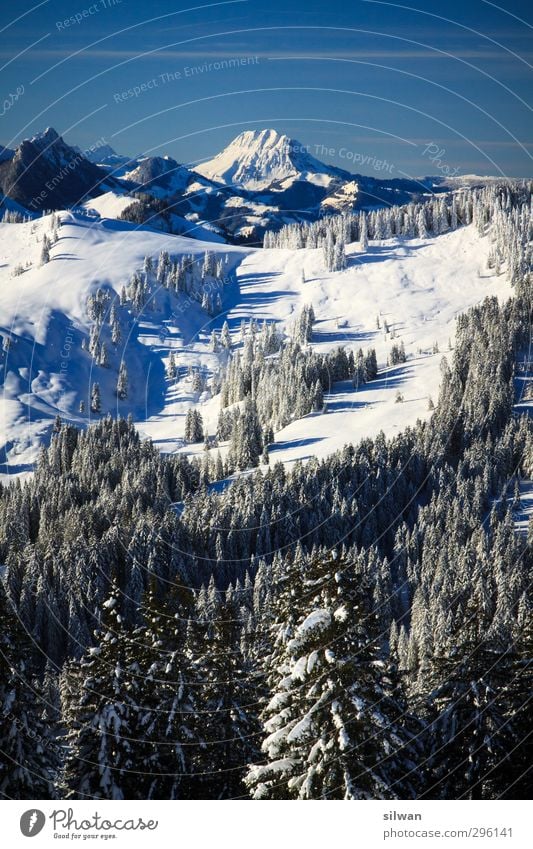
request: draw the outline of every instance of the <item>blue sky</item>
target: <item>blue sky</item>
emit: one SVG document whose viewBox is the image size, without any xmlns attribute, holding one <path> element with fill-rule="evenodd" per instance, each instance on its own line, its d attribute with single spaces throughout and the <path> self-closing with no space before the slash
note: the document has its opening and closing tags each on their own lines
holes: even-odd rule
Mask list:
<svg viewBox="0 0 533 849">
<path fill-rule="evenodd" d="M 72 142 L 86 148 L 102 137 L 119 152 L 166 154 L 190 164 L 211 157 L 243 129 L 271 127 L 295 137 L 325 161 L 353 171 L 376 175 L 386 161 L 392 176 L 438 173 L 533 176 L 533 9 L 525 0 L 465 1 L 406 0 L 405 4 L 359 0 L 286 0 L 237 0 L 217 3 L 119 0 L 19 0 L 4 4 L 0 16 L 0 61 L 2 93 L 0 142 L 8 146 L 50 125 Z M 228 59 L 248 60 L 237 66 Z"/>
</svg>

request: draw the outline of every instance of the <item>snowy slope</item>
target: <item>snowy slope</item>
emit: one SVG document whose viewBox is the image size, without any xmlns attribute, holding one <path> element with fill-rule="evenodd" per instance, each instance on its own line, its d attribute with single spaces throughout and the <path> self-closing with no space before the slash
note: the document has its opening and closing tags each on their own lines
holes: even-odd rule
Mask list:
<svg viewBox="0 0 533 849">
<path fill-rule="evenodd" d="M 241 319 L 277 321 L 287 330 L 304 304 L 312 304 L 316 315 L 312 346 L 323 352 L 341 345 L 354 349 L 376 347 L 380 369 L 379 378 L 356 392 L 349 384 L 331 386 L 325 414 L 311 414 L 278 432 L 270 457 L 289 463 L 313 455 L 324 456 L 348 443 L 381 430 L 390 435 L 428 414 L 428 395 L 437 401 L 440 361 L 454 335 L 455 316 L 487 295 L 508 296 L 508 283 L 485 270 L 489 245 L 471 226 L 436 238 L 372 243 L 367 253 L 361 254 L 355 244 L 348 247 L 349 267 L 343 272 L 326 273 L 321 250 L 258 250 L 228 247 L 136 228 L 128 223 L 63 212 L 59 240 L 51 250 L 52 261 L 39 268 L 42 232 L 50 232 L 49 217 L 25 224 L 0 224 L 0 336 L 13 340 L 3 355 L 3 392 L 0 404 L 0 430 L 11 473 L 27 472 L 37 456 L 39 440 L 48 438 L 55 414 L 85 424 L 91 416 L 78 413 L 80 400 L 86 400 L 93 380 L 98 380 L 102 388 L 103 412 L 132 413 L 142 433 L 166 451 L 192 450 L 183 443 L 185 413 L 192 404 L 198 404 L 209 434 L 215 434 L 220 398 L 194 395 L 188 366 L 199 367 L 208 375 L 220 368 L 225 355 L 211 352 L 209 335 L 227 319 L 236 350 L 240 343 Z M 174 256 L 216 250 L 228 258 L 230 270 L 223 291 L 223 313 L 213 318 L 184 295 L 182 306 L 169 312 L 164 296 L 152 311 L 145 311 L 129 329 L 117 352 L 112 352 L 110 369 L 98 368 L 81 345 L 91 329 L 86 310 L 87 295 L 102 286 L 119 292 L 148 255 L 156 258 L 162 249 Z M 124 356 L 132 384 L 129 399 L 118 407 L 114 389 L 119 361 Z M 392 345 L 403 340 L 408 356 L 406 364 L 387 368 L 386 361 Z M 177 358 L 178 378 L 171 383 L 164 374 L 172 350 Z M 14 266 L 31 262 L 31 267 L 20 276 L 11 277 Z M 383 328 L 385 320 L 390 328 L 386 339 Z M 395 403 L 400 390 L 404 402 Z M 432 353 L 436 342 L 441 353 Z"/>
<path fill-rule="evenodd" d="M 111 368 L 96 368 L 88 353 L 82 349 L 82 341 L 87 339 L 91 324 L 86 311 L 87 296 L 101 287 L 120 292 L 135 270 L 141 269 L 145 255 L 156 257 L 162 249 L 176 256 L 184 253 L 202 256 L 212 245 L 195 240 L 137 229 L 127 222 L 93 219 L 79 214 L 62 212 L 59 240 L 51 249 L 51 262 L 39 266 L 42 233 L 50 233 L 50 215 L 26 224 L 0 224 L 0 333 L 4 347 L 9 338 L 9 349 L 2 352 L 2 395 L 0 401 L 0 422 L 1 448 L 6 450 L 10 474 L 27 471 L 36 458 L 40 439 L 48 437 L 54 417 L 59 413 L 68 420 L 85 424 L 90 416 L 78 413 L 80 401 L 87 401 L 92 381 L 99 381 L 102 390 L 103 412 L 131 412 L 137 420 L 163 405 L 165 383 L 160 340 L 166 335 L 171 316 L 160 307 L 134 325 L 116 353 L 111 352 Z M 207 316 L 195 302 L 180 317 L 180 328 L 172 328 L 177 337 L 194 335 Z M 125 409 L 119 410 L 114 392 L 118 366 L 122 357 L 126 362 L 132 387 Z M 242 249 L 223 247 L 232 263 L 241 259 Z M 11 272 L 19 263 L 32 265 L 22 275 L 13 277 Z"/>
<path fill-rule="evenodd" d="M 191 216 L 190 221 L 174 213 L 168 213 L 168 225 L 155 214 L 149 217 L 146 223 L 143 227 L 143 231 L 149 228 L 155 230 L 162 231 L 169 230 L 175 234 L 179 233 L 204 242 L 215 242 L 219 244 L 225 244 L 224 239 L 218 233 L 213 231 L 208 221 L 204 224 L 200 223 Z M 104 218 L 117 219 L 128 208 L 133 208 L 140 203 L 126 192 L 109 191 L 82 204 L 80 209 L 85 209 L 88 214 Z"/>
<path fill-rule="evenodd" d="M 428 396 L 437 401 L 441 359 L 455 333 L 455 316 L 488 295 L 509 296 L 510 288 L 503 278 L 490 275 L 485 269 L 489 243 L 479 238 L 473 226 L 432 239 L 422 240 L 393 240 L 371 246 L 367 254 L 361 255 L 354 244 L 348 249 L 349 269 L 335 273 L 325 273 L 321 250 L 262 250 L 250 252 L 237 269 L 238 288 L 234 305 L 225 315 L 237 346 L 242 318 L 277 320 L 288 326 L 304 304 L 312 303 L 317 317 L 312 344 L 317 350 L 326 351 L 341 345 L 349 349 L 376 347 L 381 374 L 377 380 L 356 391 L 350 385 L 336 385 L 327 399 L 327 414 L 311 414 L 276 433 L 276 443 L 271 452 L 272 461 L 290 462 L 313 455 L 324 457 L 349 442 L 384 431 L 388 436 L 428 415 Z M 168 451 L 180 447 L 176 436 L 183 435 L 183 417 L 192 398 L 186 380 L 172 389 L 164 415 L 148 419 L 141 428 Z M 211 399 L 199 405 L 209 433 L 215 433 L 219 408 L 218 399 Z M 408 355 L 406 364 L 387 368 L 386 363 L 392 344 L 403 341 Z M 201 353 L 203 343 L 200 339 L 187 351 L 187 362 L 212 364 L 213 355 Z M 393 340 L 375 327 L 378 313 L 382 327 L 385 319 L 396 336 Z M 395 401 L 398 390 L 404 396 L 403 404 Z M 435 341 L 441 353 L 432 354 Z M 211 325 L 221 326 L 221 317 Z"/>
</svg>

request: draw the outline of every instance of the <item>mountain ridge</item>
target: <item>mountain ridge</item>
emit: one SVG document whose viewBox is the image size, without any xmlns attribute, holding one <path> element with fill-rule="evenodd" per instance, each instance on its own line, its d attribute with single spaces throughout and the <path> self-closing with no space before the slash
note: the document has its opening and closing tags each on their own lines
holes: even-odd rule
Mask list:
<svg viewBox="0 0 533 849">
<path fill-rule="evenodd" d="M 24 140 L 13 151 L 0 147 L 0 190 L 5 198 L 0 207 L 9 208 L 8 198 L 35 215 L 46 209 L 63 209 L 79 205 L 109 192 L 118 197 L 131 196 L 132 204 L 123 206 L 121 216 L 141 226 L 150 221 L 150 226 L 170 232 L 183 232 L 183 221 L 190 222 L 192 236 L 197 226 L 207 227 L 219 237 L 233 244 L 260 244 L 267 229 L 278 229 L 286 223 L 315 220 L 325 215 L 406 204 L 423 196 L 459 188 L 462 178 L 454 178 L 453 183 L 438 177 L 419 179 L 387 179 L 351 173 L 320 161 L 310 154 L 309 147 L 274 129 L 246 130 L 238 135 L 216 156 L 194 167 L 181 164 L 169 156 L 127 156 L 118 153 L 103 139 L 86 151 L 67 144 L 54 128 L 48 127 L 44 131 Z M 496 178 L 477 178 L 472 174 L 467 182 L 483 185 Z M 108 208 L 116 208 L 117 204 L 109 203 Z"/>
</svg>

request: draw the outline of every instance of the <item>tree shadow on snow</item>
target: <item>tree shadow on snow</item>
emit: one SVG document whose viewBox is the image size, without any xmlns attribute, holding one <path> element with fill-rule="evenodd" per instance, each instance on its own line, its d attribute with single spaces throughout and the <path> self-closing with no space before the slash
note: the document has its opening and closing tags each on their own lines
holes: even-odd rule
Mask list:
<svg viewBox="0 0 533 849">
<path fill-rule="evenodd" d="M 277 451 L 283 451 L 288 449 L 310 445 L 318 442 L 323 441 L 324 437 L 310 437 L 306 438 L 278 441 L 269 446 L 268 450 L 271 455 Z"/>
<path fill-rule="evenodd" d="M 370 246 L 366 252 L 358 254 L 359 253 L 347 255 L 347 268 L 353 268 L 362 265 L 382 262 L 387 260 L 407 257 L 428 246 L 424 244 L 418 245 Z M 400 248 L 402 253 L 398 254 Z"/>
</svg>

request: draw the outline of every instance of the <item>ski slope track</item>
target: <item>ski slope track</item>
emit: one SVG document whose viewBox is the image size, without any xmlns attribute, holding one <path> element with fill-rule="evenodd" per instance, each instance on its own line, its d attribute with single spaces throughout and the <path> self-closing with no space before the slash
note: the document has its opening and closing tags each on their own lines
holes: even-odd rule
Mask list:
<svg viewBox="0 0 533 849">
<path fill-rule="evenodd" d="M 303 305 L 312 304 L 316 315 L 311 346 L 322 353 L 340 346 L 352 349 L 375 347 L 380 371 L 376 380 L 357 389 L 348 382 L 332 385 L 325 398 L 326 411 L 295 420 L 276 434 L 269 461 L 289 464 L 313 456 L 324 457 L 345 445 L 383 430 L 389 436 L 429 415 L 428 399 L 437 400 L 442 356 L 453 346 L 456 315 L 491 294 L 505 300 L 511 290 L 505 279 L 486 269 L 490 240 L 479 237 L 473 225 L 429 239 L 398 239 L 371 243 L 363 254 L 355 243 L 347 246 L 348 267 L 342 272 L 326 272 L 321 249 L 288 250 L 240 248 L 154 232 L 111 218 L 93 218 L 72 212 L 62 212 L 58 241 L 52 246 L 50 263 L 39 266 L 42 233 L 51 231 L 49 216 L 24 224 L 0 224 L 0 333 L 4 341 L 0 411 L 1 446 L 4 478 L 30 473 L 42 443 L 49 440 L 55 416 L 83 426 L 91 421 L 91 413 L 79 413 L 80 401 L 88 402 L 92 381 L 100 382 L 103 413 L 132 415 L 142 433 L 164 451 L 203 452 L 203 444 L 184 445 L 185 413 L 194 404 L 201 411 L 208 434 L 215 434 L 220 404 L 219 395 L 194 394 L 188 366 L 199 367 L 209 376 L 222 367 L 227 354 L 210 351 L 210 334 L 227 320 L 235 351 L 241 346 L 241 320 L 276 321 L 287 333 Z M 91 330 L 86 305 L 88 295 L 103 287 L 118 294 L 148 254 L 156 259 L 163 249 L 174 258 L 187 253 L 202 257 L 207 250 L 225 257 L 228 272 L 222 294 L 222 312 L 214 318 L 186 296 L 170 311 L 164 292 L 133 321 L 127 336 L 111 354 L 109 369 L 97 366 L 82 345 Z M 126 362 L 130 385 L 127 401 L 118 402 L 114 392 L 120 359 Z M 404 341 L 407 363 L 390 367 L 385 364 L 392 345 Z M 164 374 L 172 351 L 179 369 L 176 381 L 170 381 Z M 14 267 L 32 263 L 23 274 L 13 277 Z"/>
</svg>

